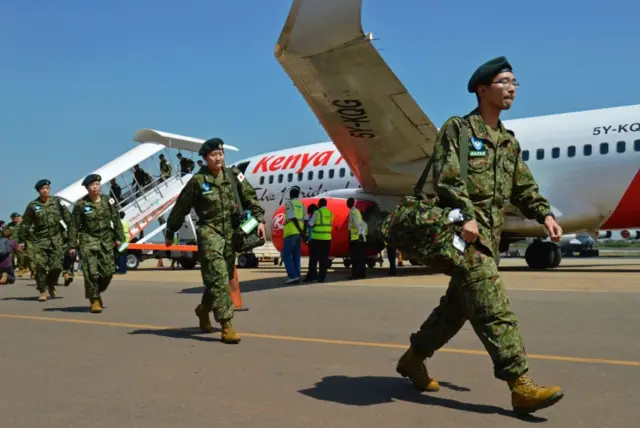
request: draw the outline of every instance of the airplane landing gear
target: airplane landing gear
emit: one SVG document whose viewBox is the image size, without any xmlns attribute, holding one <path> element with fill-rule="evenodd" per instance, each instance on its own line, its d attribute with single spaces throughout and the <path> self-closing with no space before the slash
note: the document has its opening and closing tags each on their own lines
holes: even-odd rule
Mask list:
<svg viewBox="0 0 640 428">
<path fill-rule="evenodd" d="M 562 252 L 559 246 L 552 242 L 535 241 L 527 247 L 525 254 L 525 259 L 528 265 L 531 269 L 540 270 L 554 268 L 558 267 L 562 259 Z"/>
</svg>

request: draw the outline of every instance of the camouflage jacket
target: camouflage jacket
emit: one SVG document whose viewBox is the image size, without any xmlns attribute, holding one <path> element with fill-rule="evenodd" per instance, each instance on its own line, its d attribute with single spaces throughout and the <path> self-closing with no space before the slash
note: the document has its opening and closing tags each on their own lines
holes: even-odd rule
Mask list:
<svg viewBox="0 0 640 428">
<path fill-rule="evenodd" d="M 172 173 L 172 166 L 165 160 L 167 159 L 162 159 L 160 162 L 160 172 L 162 177 L 165 178 L 170 177 Z"/>
<path fill-rule="evenodd" d="M 103 194 L 100 201 L 96 203 L 92 202 L 87 195 L 75 204 L 72 214 L 72 218 L 71 225 L 69 229 L 69 238 L 70 246 L 74 248 L 79 246 L 81 251 L 88 249 L 112 249 L 116 241 L 124 242 L 124 233 L 121 220 L 114 200 Z"/>
<path fill-rule="evenodd" d="M 47 246 L 51 245 L 55 246 L 66 245 L 68 241 L 68 229 L 71 222 L 71 217 L 68 209 L 61 203 L 60 199 L 54 196 L 50 196 L 47 202 L 42 202 L 39 197 L 29 203 L 24 213 L 22 222 L 17 231 L 16 242 L 23 243 L 28 240 L 35 246 Z"/>
<path fill-rule="evenodd" d="M 210 228 L 218 234 L 229 240 L 233 232 L 231 217 L 237 206 L 235 195 L 232 186 L 236 185 L 244 208 L 250 211 L 253 217 L 260 222 L 264 222 L 264 210 L 260 205 L 255 190 L 241 174 L 240 170 L 234 167 L 230 169 L 228 178 L 225 174 L 216 185 L 217 180 L 205 166 L 192 176 L 180 193 L 167 221 L 167 236 L 172 234 L 179 230 L 185 219 L 193 207 L 198 218 L 197 226 L 201 228 L 205 227 Z M 224 170 L 220 172 L 224 174 Z"/>
<path fill-rule="evenodd" d="M 516 137 L 499 122 L 499 135 L 497 144 L 492 141 L 488 130 L 478 111 L 475 110 L 463 118 L 455 117 L 448 119 L 439 131 L 434 154 L 434 185 L 438 198 L 438 205 L 461 209 L 467 217 L 476 219 L 479 229 L 480 243 L 490 249 L 494 257 L 498 257 L 500 239 L 504 225 L 504 216 L 503 209 L 507 200 L 522 212 L 527 218 L 536 220 L 542 224 L 545 217 L 551 213 L 550 203 L 539 192 L 538 186 L 528 167 L 521 157 L 521 149 Z M 461 144 L 469 144 L 468 170 L 466 184 L 460 177 L 459 149 Z M 461 126 L 469 126 L 469 141 L 461 141 Z"/>
</svg>

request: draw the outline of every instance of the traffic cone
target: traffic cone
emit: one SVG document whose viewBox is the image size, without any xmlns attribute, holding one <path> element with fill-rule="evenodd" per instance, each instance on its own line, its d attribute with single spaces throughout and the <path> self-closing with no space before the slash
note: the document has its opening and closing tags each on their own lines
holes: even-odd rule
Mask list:
<svg viewBox="0 0 640 428">
<path fill-rule="evenodd" d="M 233 274 L 233 278 L 230 279 L 228 284 L 230 296 L 234 307 L 234 311 L 247 311 L 250 309 L 243 306 L 243 304 L 239 282 L 238 277 L 237 270 L 234 265 Z"/>
</svg>

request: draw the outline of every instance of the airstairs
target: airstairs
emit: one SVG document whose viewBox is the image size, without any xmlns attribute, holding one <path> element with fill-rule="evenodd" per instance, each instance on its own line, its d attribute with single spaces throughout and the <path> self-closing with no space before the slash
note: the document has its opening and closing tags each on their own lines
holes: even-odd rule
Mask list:
<svg viewBox="0 0 640 428">
<path fill-rule="evenodd" d="M 179 194 L 191 177 L 201 167 L 196 164 L 198 151 L 204 140 L 144 128 L 135 134 L 134 140 L 140 144 L 95 170 L 87 173 L 83 177 L 91 173 L 99 174 L 102 179 L 102 193 L 111 197 L 129 225 L 129 237 L 120 250 L 127 248 L 136 251 L 156 251 L 171 252 L 171 258 L 191 259 L 182 263 L 184 267 L 194 267 L 197 246 L 183 244 L 195 244 L 196 239 L 193 210 L 185 219 L 185 223 L 179 232 L 180 238 L 175 246 L 167 247 L 163 244 L 148 244 L 149 240 L 164 230 L 166 221 L 165 217 L 173 207 Z M 87 195 L 81 179 L 56 193 L 68 208 Z M 184 159 L 193 159 L 193 167 L 183 171 L 177 157 L 177 153 L 181 153 Z M 160 167 L 160 155 L 171 168 L 171 172 L 162 171 Z M 233 146 L 225 145 L 225 150 L 239 150 Z"/>
</svg>

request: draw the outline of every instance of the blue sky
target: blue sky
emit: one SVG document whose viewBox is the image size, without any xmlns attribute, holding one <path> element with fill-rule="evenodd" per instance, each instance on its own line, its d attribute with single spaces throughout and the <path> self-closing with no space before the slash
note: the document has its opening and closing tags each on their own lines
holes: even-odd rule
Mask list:
<svg viewBox="0 0 640 428">
<path fill-rule="evenodd" d="M 43 176 L 51 179 L 54 193 L 134 146 L 132 138 L 136 130 L 148 127 L 201 138 L 219 136 L 242 150 L 231 154 L 231 160 L 271 150 L 328 140 L 327 136 L 274 57 L 273 49 L 291 4 L 289 0 L 258 1 L 152 0 L 93 2 L 75 0 L 53 1 L 7 0 L 0 7 L 0 143 L 4 173 L 0 189 L 0 218 L 7 220 L 11 211 L 23 211 L 27 202 L 35 197 L 34 183 Z M 370 0 L 363 3 L 363 28 L 374 33 L 379 51 L 437 127 L 450 115 L 465 113 L 473 107 L 474 97 L 465 91 L 468 78 L 478 64 L 498 55 L 508 56 L 522 85 L 513 109 L 504 118 L 512 118 L 640 103 L 640 57 L 637 53 L 639 2 L 611 2 L 611 8 L 577 0 L 492 3 L 480 8 L 472 1 L 443 2 Z"/>
</svg>

